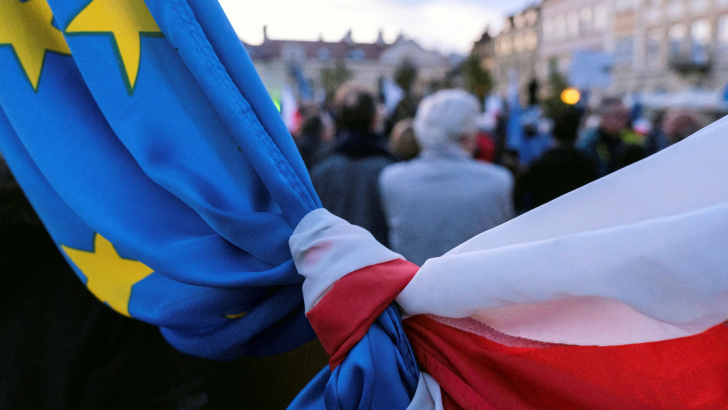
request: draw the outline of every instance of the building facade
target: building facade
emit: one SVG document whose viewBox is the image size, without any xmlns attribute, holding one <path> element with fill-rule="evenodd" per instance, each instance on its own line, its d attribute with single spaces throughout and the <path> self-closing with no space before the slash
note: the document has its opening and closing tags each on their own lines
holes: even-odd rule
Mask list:
<svg viewBox="0 0 728 410">
<path fill-rule="evenodd" d="M 495 69 L 492 73 L 494 75 L 496 91 L 503 96 L 507 93 L 509 81 L 509 73 L 513 72 L 517 73 L 519 81 L 519 89 L 523 98 L 525 98 L 527 86 L 538 74 L 539 56 L 538 52 L 540 40 L 540 7 L 529 7 L 521 12 L 506 18 L 501 31 L 495 39 L 494 45 L 496 58 Z"/>
<path fill-rule="evenodd" d="M 489 29 L 486 29 L 481 38 L 474 43 L 471 54 L 476 56 L 480 62 L 482 68 L 492 74 L 497 70 L 497 58 L 495 48 L 496 40 L 490 33 Z"/>
<path fill-rule="evenodd" d="M 431 81 L 443 78 L 450 68 L 449 60 L 436 52 L 425 50 L 414 41 L 401 36 L 394 43 L 385 43 L 381 33 L 375 43 L 362 43 L 354 42 L 350 32 L 339 42 L 322 41 L 274 40 L 264 35 L 264 42 L 259 45 L 244 44 L 264 84 L 275 100 L 286 86 L 296 89 L 297 79 L 294 73 L 297 69 L 314 89 L 323 89 L 323 81 L 322 74 L 325 69 L 333 69 L 338 66 L 345 67 L 351 75 L 351 80 L 376 90 L 381 78 L 391 78 L 397 68 L 406 60 L 414 64 L 418 70 L 418 82 L 415 87 L 423 87 Z"/>
<path fill-rule="evenodd" d="M 654 92 L 673 92 L 693 87 L 711 89 L 725 87 L 728 82 L 728 0 L 614 0 L 614 83 L 613 92 L 624 93 L 633 91 Z"/>
<path fill-rule="evenodd" d="M 572 55 L 575 50 L 586 50 L 598 52 L 603 52 L 609 50 L 611 41 L 609 29 L 612 25 L 609 0 L 545 0 L 541 7 L 541 39 L 539 51 L 538 76 L 543 79 L 547 78 L 551 62 L 555 63 L 560 72 L 567 73 L 571 65 Z"/>
<path fill-rule="evenodd" d="M 675 92 L 693 88 L 713 90 L 726 86 L 728 82 L 728 0 L 545 0 L 541 6 L 541 26 L 538 71 L 539 78 L 547 79 L 550 61 L 555 62 L 560 72 L 567 75 L 572 63 L 572 58 L 578 50 L 603 52 L 611 56 L 611 86 L 599 91 L 600 94 L 621 95 L 636 93 Z"/>
</svg>

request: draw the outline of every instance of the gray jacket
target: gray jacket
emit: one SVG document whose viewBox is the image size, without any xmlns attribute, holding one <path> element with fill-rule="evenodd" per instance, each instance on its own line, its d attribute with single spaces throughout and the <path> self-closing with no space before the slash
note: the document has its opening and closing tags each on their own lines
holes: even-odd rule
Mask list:
<svg viewBox="0 0 728 410">
<path fill-rule="evenodd" d="M 384 209 L 389 227 L 389 240 L 390 248 L 415 264 L 422 265 L 428 258 L 440 256 L 463 242 L 480 233 L 506 221 L 513 216 L 512 196 L 513 178 L 504 167 L 472 160 L 456 145 L 442 151 L 425 151 L 412 161 L 390 165 L 383 170 L 379 180 Z"/>
</svg>

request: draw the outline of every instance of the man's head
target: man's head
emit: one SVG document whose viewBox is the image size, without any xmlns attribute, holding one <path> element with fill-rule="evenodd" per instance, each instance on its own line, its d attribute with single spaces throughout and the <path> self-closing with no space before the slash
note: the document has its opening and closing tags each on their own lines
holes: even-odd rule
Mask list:
<svg viewBox="0 0 728 410">
<path fill-rule="evenodd" d="M 662 124 L 662 129 L 670 144 L 673 144 L 680 141 L 694 133 L 700 129 L 700 121 L 696 112 L 684 109 L 669 110 L 665 115 Z"/>
<path fill-rule="evenodd" d="M 349 83 L 344 85 L 336 92 L 335 101 L 336 123 L 339 129 L 344 130 L 360 130 L 371 131 L 373 127 L 376 117 L 376 106 L 374 96 L 365 86 Z"/>
<path fill-rule="evenodd" d="M 571 145 L 577 138 L 580 120 L 580 115 L 576 109 L 570 106 L 563 109 L 553 116 L 553 137 L 558 141 L 564 144 Z"/>
<path fill-rule="evenodd" d="M 480 110 L 480 106 L 476 98 L 462 90 L 442 90 L 424 99 L 419 105 L 414 122 L 415 134 L 420 145 L 423 149 L 438 150 L 458 143 L 466 151 L 474 149 L 474 142 L 477 129 L 477 116 Z"/>
<path fill-rule="evenodd" d="M 620 101 L 608 101 L 602 108 L 600 114 L 600 126 L 602 130 L 611 135 L 617 135 L 628 127 L 629 117 L 629 113 Z"/>
<path fill-rule="evenodd" d="M 409 118 L 399 121 L 394 127 L 390 136 L 389 147 L 392 153 L 402 160 L 409 160 L 416 157 L 419 154 L 420 148 L 414 133 L 413 124 L 413 120 Z"/>
</svg>

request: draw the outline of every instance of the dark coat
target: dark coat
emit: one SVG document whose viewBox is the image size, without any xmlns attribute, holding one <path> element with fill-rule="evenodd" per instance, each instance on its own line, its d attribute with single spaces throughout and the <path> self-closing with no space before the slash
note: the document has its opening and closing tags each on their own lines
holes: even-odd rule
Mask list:
<svg viewBox="0 0 728 410">
<path fill-rule="evenodd" d="M 518 213 L 522 213 L 537 207 L 597 179 L 599 172 L 596 162 L 583 153 L 573 148 L 557 148 L 548 151 L 540 158 L 531 164 L 530 168 L 516 180 L 514 192 L 514 205 Z"/>
<path fill-rule="evenodd" d="M 312 182 L 325 208 L 335 215 L 366 229 L 382 244 L 388 246 L 388 231 L 385 217 L 381 202 L 378 183 L 379 175 L 384 167 L 394 162 L 394 159 L 387 149 L 385 139 L 373 133 L 362 131 L 344 131 L 338 137 L 332 155 L 314 168 L 311 173 Z"/>
</svg>

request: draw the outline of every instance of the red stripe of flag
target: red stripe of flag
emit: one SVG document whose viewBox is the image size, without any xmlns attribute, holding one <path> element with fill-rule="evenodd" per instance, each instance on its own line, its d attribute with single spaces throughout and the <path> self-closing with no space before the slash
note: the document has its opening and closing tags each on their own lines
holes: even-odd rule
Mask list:
<svg viewBox="0 0 728 410">
<path fill-rule="evenodd" d="M 353 272 L 338 280 L 329 291 L 307 314 L 309 320 L 325 350 L 330 356 L 329 365 L 332 370 L 341 363 L 352 347 L 362 339 L 373 323 L 409 282 L 420 268 L 416 265 L 401 259 L 395 260 L 366 267 Z"/>
<path fill-rule="evenodd" d="M 405 330 L 414 350 L 421 369 L 431 375 L 448 395 L 443 395 L 443 404 L 450 409 L 577 409 L 583 410 L 642 409 L 728 409 L 728 327 L 721 325 L 695 336 L 657 342 L 606 347 L 588 346 L 554 345 L 546 348 L 528 348 L 503 346 L 480 336 L 445 325 L 423 315 L 404 320 Z"/>
</svg>

